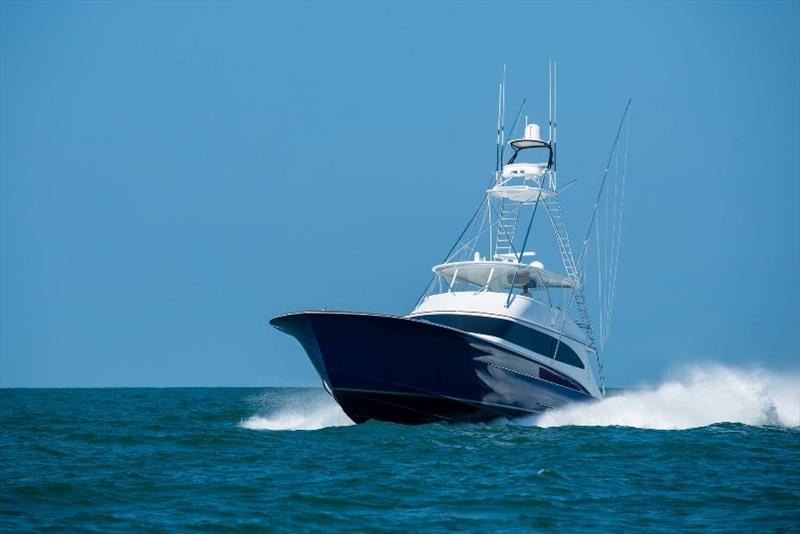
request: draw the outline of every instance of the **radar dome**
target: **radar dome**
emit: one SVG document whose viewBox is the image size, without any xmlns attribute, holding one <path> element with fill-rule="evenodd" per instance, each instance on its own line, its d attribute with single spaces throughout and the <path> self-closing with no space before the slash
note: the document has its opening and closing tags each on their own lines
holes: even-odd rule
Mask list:
<svg viewBox="0 0 800 534">
<path fill-rule="evenodd" d="M 524 139 L 528 140 L 541 141 L 541 130 L 539 125 L 532 123 L 526 126 L 524 134 Z"/>
</svg>

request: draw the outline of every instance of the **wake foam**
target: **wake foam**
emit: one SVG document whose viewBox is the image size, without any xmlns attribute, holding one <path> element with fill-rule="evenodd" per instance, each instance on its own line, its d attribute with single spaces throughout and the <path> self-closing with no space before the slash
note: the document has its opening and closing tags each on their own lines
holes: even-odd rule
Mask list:
<svg viewBox="0 0 800 534">
<path fill-rule="evenodd" d="M 332 398 L 323 393 L 297 396 L 289 399 L 282 399 L 282 406 L 266 408 L 267 413 L 252 416 L 240 422 L 239 426 L 246 429 L 279 431 L 294 430 L 316 430 L 329 427 L 348 426 L 354 424 L 345 414 Z"/>
<path fill-rule="evenodd" d="M 576 426 L 622 426 L 646 429 L 675 430 L 701 427 L 723 422 L 740 423 L 755 426 L 763 425 L 793 427 L 800 427 L 800 375 L 788 373 L 783 375 L 772 374 L 760 369 L 747 370 L 735 369 L 719 365 L 698 366 L 683 369 L 678 379 L 668 381 L 653 389 L 624 392 L 591 404 L 575 404 L 556 409 L 534 418 L 525 418 L 519 422 L 541 427 Z"/>
</svg>

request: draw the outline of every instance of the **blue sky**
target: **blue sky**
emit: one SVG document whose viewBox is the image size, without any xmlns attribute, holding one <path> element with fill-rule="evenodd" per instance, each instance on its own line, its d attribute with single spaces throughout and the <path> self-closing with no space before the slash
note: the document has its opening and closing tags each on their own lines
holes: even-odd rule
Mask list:
<svg viewBox="0 0 800 534">
<path fill-rule="evenodd" d="M 290 310 L 323 308 L 406 314 L 476 205 L 493 165 L 497 81 L 503 64 L 508 64 L 508 109 L 528 95 L 531 121 L 545 119 L 547 59 L 559 61 L 559 176 L 579 181 L 562 198 L 572 231 L 581 232 L 619 116 L 628 97 L 634 97 L 624 235 L 613 330 L 605 360 L 610 385 L 631 385 L 656 380 L 677 364 L 711 360 L 739 366 L 758 364 L 777 370 L 797 369 L 800 352 L 800 191 L 800 98 L 800 11 L 798 2 L 720 3 L 199 3 L 1 2 L 0 13 L 0 386 L 317 385 L 317 377 L 296 341 L 266 326 L 269 317 Z"/>
</svg>

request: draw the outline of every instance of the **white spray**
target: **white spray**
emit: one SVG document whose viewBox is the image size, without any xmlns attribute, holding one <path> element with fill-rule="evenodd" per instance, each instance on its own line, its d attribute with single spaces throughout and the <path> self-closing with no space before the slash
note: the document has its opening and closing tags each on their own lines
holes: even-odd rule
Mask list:
<svg viewBox="0 0 800 534">
<path fill-rule="evenodd" d="M 700 427 L 727 422 L 751 425 L 768 425 L 794 427 L 800 426 L 800 375 L 793 373 L 779 375 L 758 369 L 749 370 L 735 369 L 719 365 L 686 367 L 680 374 L 680 378 L 668 381 L 656 388 L 630 391 L 590 404 L 575 404 L 547 412 L 540 417 L 522 419 L 517 422 L 543 427 L 574 426 L 620 426 L 664 430 L 676 430 Z"/>
<path fill-rule="evenodd" d="M 267 414 L 255 415 L 240 422 L 240 427 L 252 430 L 270 430 L 274 431 L 293 430 L 316 430 L 329 427 L 348 426 L 354 424 L 345 414 L 335 401 L 321 390 L 318 392 L 301 394 L 301 397 L 293 397 L 282 406 Z"/>
</svg>

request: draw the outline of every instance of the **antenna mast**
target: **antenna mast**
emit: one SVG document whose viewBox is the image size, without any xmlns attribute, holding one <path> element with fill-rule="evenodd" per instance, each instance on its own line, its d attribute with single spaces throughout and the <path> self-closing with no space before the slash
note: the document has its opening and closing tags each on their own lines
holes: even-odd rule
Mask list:
<svg viewBox="0 0 800 534">
<path fill-rule="evenodd" d="M 552 143 L 553 133 L 553 119 L 552 102 L 553 98 L 552 93 L 552 60 L 549 60 L 548 63 L 548 142 Z"/>
<path fill-rule="evenodd" d="M 501 87 L 501 99 L 500 112 L 501 116 L 500 147 L 500 165 L 502 168 L 504 156 L 505 138 L 505 90 L 506 68 L 506 64 L 503 67 L 503 73 Z M 500 170 L 500 167 L 497 169 Z"/>
<path fill-rule="evenodd" d="M 557 186 L 556 181 L 557 159 L 557 63 L 553 61 L 553 124 L 552 153 L 553 151 L 553 166 L 552 181 L 551 185 L 554 190 Z"/>
<path fill-rule="evenodd" d="M 503 86 L 502 81 L 499 86 L 498 101 L 497 128 L 496 151 L 496 172 L 500 170 L 500 152 L 501 142 L 500 138 L 501 122 L 501 107 Z"/>
<path fill-rule="evenodd" d="M 497 131 L 496 161 L 495 182 L 500 174 L 503 163 L 504 150 L 505 108 L 505 89 L 506 67 L 504 63 L 502 76 L 499 89 L 498 104 Z M 492 199 L 487 197 L 489 225 L 488 229 L 489 247 L 489 253 L 491 257 L 493 249 L 493 240 Z M 501 223 L 499 216 L 498 223 Z"/>
</svg>

